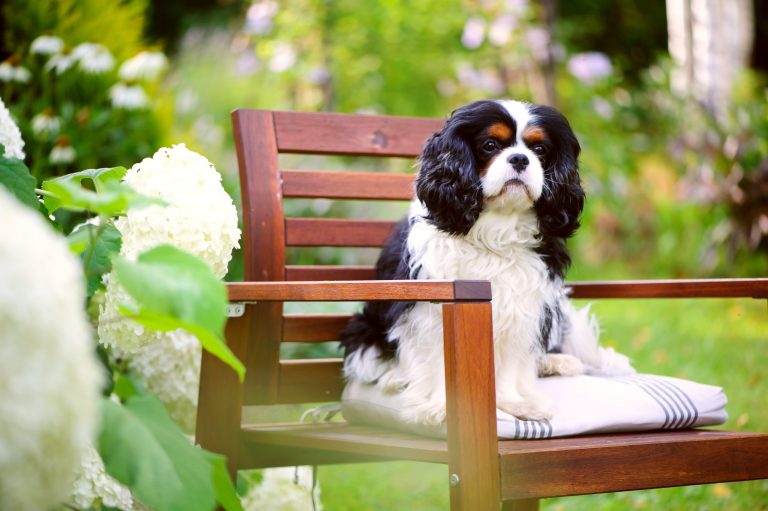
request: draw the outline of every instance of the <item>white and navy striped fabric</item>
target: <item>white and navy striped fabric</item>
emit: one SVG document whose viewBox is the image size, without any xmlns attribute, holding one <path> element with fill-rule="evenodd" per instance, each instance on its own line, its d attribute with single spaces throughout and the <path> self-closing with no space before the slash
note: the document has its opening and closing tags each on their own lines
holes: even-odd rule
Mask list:
<svg viewBox="0 0 768 511">
<path fill-rule="evenodd" d="M 727 398 L 721 388 L 676 378 L 643 374 L 614 377 L 581 376 L 544 378 L 540 380 L 541 390 L 553 401 L 554 417 L 547 421 L 532 421 L 520 420 L 501 411 L 497 411 L 497 427 L 499 439 L 538 439 L 594 433 L 681 429 L 724 424 L 728 417 L 725 408 Z M 342 412 L 347 421 L 372 424 L 406 430 L 430 436 L 445 437 L 445 428 L 405 422 L 401 416 L 402 407 L 397 395 L 381 393 L 376 387 L 359 384 L 349 384 L 345 390 L 342 400 Z"/>
</svg>

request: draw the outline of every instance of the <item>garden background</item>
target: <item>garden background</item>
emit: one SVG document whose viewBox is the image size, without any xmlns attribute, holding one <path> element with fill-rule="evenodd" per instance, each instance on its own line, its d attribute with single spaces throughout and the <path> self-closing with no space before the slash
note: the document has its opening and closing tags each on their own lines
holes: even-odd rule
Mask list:
<svg viewBox="0 0 768 511">
<path fill-rule="evenodd" d="M 569 244 L 574 260 L 569 279 L 740 277 L 764 277 L 768 268 L 768 43 L 768 1 L 640 2 L 525 0 L 392 0 L 376 2 L 313 0 L 270 1 L 204 0 L 165 2 L 158 0 L 5 0 L 1 15 L 0 95 L 16 119 L 26 142 L 27 164 L 38 181 L 83 169 L 132 165 L 161 147 L 182 142 L 214 163 L 233 199 L 238 202 L 237 168 L 228 112 L 237 107 L 445 117 L 453 109 L 474 99 L 504 97 L 554 104 L 567 115 L 582 145 L 581 171 L 588 197 L 581 230 Z M 602 324 L 604 342 L 631 356 L 640 371 L 685 377 L 724 386 L 730 399 L 730 429 L 768 430 L 766 308 L 764 301 L 683 300 L 655 302 L 638 300 L 593 304 Z M 389 464 L 319 468 L 323 507 L 328 510 L 447 509 L 446 468 L 417 464 Z M 543 509 L 768 509 L 768 483 L 751 482 L 544 501 Z M 289 203 L 287 213 L 308 216 L 357 214 L 355 203 L 298 200 Z M 100 43 L 118 65 L 77 70 L 70 51 L 83 43 Z M 119 72 L 119 64 L 145 50 L 159 59 L 156 73 L 145 76 Z M 301 261 L 363 263 L 342 250 L 294 251 L 290 256 Z M 66 43 L 56 62 L 32 51 L 31 43 L 42 35 L 54 35 Z M 359 167 L 367 161 L 294 159 L 293 166 Z M 336 356 L 335 346 L 298 346 L 286 356 Z M 235 256 L 226 279 L 237 280 L 242 271 Z M 394 161 L 382 171 L 408 169 L 414 162 Z M 73 225 L 81 220 L 75 212 L 62 221 Z M 393 215 L 384 205 L 375 215 Z"/>
</svg>

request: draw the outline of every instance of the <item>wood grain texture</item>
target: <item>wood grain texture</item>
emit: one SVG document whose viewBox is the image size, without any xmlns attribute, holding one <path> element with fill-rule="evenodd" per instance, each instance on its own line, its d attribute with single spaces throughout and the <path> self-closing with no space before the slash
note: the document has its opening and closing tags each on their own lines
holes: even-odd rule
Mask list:
<svg viewBox="0 0 768 511">
<path fill-rule="evenodd" d="M 251 281 L 278 281 L 283 279 L 285 271 L 285 229 L 277 155 L 277 144 L 274 128 L 274 118 L 271 112 L 248 110 L 235 110 L 232 116 L 240 177 L 243 214 L 243 232 L 241 241 L 244 257 L 244 279 Z M 247 368 L 245 401 L 249 403 L 270 403 L 276 397 L 280 343 L 282 336 L 282 303 L 261 303 L 252 308 L 256 319 L 250 326 L 250 337 L 259 341 L 253 343 L 244 362 Z"/>
<path fill-rule="evenodd" d="M 243 429 L 244 442 L 253 445 L 269 445 L 327 450 L 360 455 L 368 455 L 391 459 L 400 459 L 443 463 L 447 462 L 447 449 L 445 440 L 433 439 L 406 433 L 368 426 L 352 425 L 345 423 L 319 423 L 313 424 L 262 425 L 246 425 Z"/>
<path fill-rule="evenodd" d="M 291 265 L 286 266 L 285 280 L 290 281 L 343 281 L 366 280 L 376 280 L 376 269 L 371 266 L 331 266 L 309 265 L 305 266 Z"/>
<path fill-rule="evenodd" d="M 349 314 L 285 314 L 283 321 L 283 342 L 320 342 L 335 341 L 339 339 L 339 334 L 353 316 Z"/>
<path fill-rule="evenodd" d="M 502 494 L 504 499 L 518 499 L 586 494 L 718 482 L 768 478 L 768 435 L 752 433 L 699 430 L 604 435 L 531 441 L 499 441 L 502 476 Z"/>
<path fill-rule="evenodd" d="M 243 445 L 240 457 L 242 466 L 254 469 L 276 467 L 292 467 L 304 465 L 316 465 L 362 463 L 392 461 L 390 457 L 375 456 L 368 454 L 363 454 L 325 449 L 319 447 L 311 448 L 264 444 L 253 442 L 248 442 Z"/>
<path fill-rule="evenodd" d="M 288 360 L 280 362 L 280 379 L 277 402 L 285 404 L 296 403 L 307 403 L 335 401 L 340 400 L 344 385 L 342 371 L 343 363 L 341 359 L 324 359 L 308 360 Z"/>
<path fill-rule="evenodd" d="M 451 510 L 498 510 L 500 501 L 498 444 L 496 426 L 496 405 L 491 308 L 491 304 L 487 302 L 458 304 L 443 304 L 444 344 L 448 442 L 449 446 L 449 474 L 459 476 L 459 485 L 450 485 Z"/>
<path fill-rule="evenodd" d="M 228 365 L 204 350 L 202 355 L 195 438 L 195 443 L 206 449 L 226 456 L 230 476 L 235 482 L 237 469 L 240 465 L 239 457 L 240 451 L 240 434 L 243 400 L 243 386 L 238 380 L 237 375 Z M 248 340 L 252 316 L 246 312 L 242 317 L 229 319 L 224 333 L 227 343 L 233 354 L 241 360 L 247 360 Z"/>
<path fill-rule="evenodd" d="M 705 280 L 667 280 L 570 282 L 566 285 L 572 289 L 571 297 L 588 299 L 603 298 L 718 298 L 725 297 L 768 298 L 768 279 L 715 279 Z"/>
<path fill-rule="evenodd" d="M 283 197 L 308 198 L 319 198 L 361 200 L 365 199 L 374 200 L 411 200 L 414 195 L 414 174 L 377 173 L 371 172 L 292 170 L 281 170 Z"/>
<path fill-rule="evenodd" d="M 370 156 L 407 157 L 413 158 L 419 155 L 426 140 L 442 127 L 444 120 L 406 117 L 320 113 L 274 112 L 278 145 L 280 153 L 301 153 Z"/>
<path fill-rule="evenodd" d="M 321 218 L 294 218 L 285 218 L 286 230 L 286 245 L 292 246 L 316 247 L 321 246 L 344 247 L 381 247 L 389 237 L 395 224 L 391 221 Z"/>
<path fill-rule="evenodd" d="M 261 302 L 276 301 L 449 301 L 474 301 L 491 299 L 491 290 L 490 283 L 483 281 L 430 281 L 393 280 L 389 281 L 349 281 L 327 282 L 232 282 L 226 284 L 230 301 L 257 301 Z"/>
<path fill-rule="evenodd" d="M 504 501 L 502 505 L 502 511 L 539 511 L 539 499 L 524 499 L 518 500 Z"/>
</svg>

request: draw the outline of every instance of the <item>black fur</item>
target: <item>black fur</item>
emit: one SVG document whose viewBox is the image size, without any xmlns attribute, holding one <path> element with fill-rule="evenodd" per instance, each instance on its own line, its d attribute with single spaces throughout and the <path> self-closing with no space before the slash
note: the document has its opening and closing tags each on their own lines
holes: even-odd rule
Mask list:
<svg viewBox="0 0 768 511">
<path fill-rule="evenodd" d="M 585 194 L 581 186 L 578 170 L 578 157 L 580 153 L 580 146 L 567 120 L 556 110 L 547 106 L 535 106 L 530 110 L 536 119 L 535 124 L 543 128 L 550 138 L 550 144 L 558 149 L 548 153 L 544 166 L 545 184 L 542 196 L 536 201 L 535 208 L 539 222 L 541 244 L 537 250 L 548 266 L 550 278 L 564 278 L 566 270 L 571 262 L 564 240 L 572 235 L 580 225 L 579 218 L 584 206 Z"/>
</svg>

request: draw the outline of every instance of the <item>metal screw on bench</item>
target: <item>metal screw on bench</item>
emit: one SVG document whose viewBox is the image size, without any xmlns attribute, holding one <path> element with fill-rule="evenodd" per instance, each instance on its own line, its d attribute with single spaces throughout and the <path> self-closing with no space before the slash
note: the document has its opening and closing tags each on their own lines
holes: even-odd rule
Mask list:
<svg viewBox="0 0 768 511">
<path fill-rule="evenodd" d="M 455 474 L 451 474 L 449 479 L 449 483 L 451 487 L 455 487 L 459 486 L 460 482 L 460 480 L 459 475 L 454 473 Z"/>
</svg>

